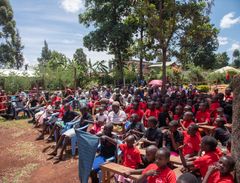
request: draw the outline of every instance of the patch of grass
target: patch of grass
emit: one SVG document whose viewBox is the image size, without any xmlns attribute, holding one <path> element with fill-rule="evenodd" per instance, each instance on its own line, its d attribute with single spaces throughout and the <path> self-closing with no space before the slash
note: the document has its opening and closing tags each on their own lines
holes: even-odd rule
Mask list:
<svg viewBox="0 0 240 183">
<path fill-rule="evenodd" d="M 21 141 L 23 142 L 19 142 L 15 144 L 15 145 L 10 148 L 8 148 L 8 151 L 15 156 L 20 157 L 21 160 L 27 159 L 28 158 L 33 159 L 37 159 L 38 161 L 41 157 L 41 155 L 34 144 L 35 143 L 29 142 L 25 142 Z"/>
<path fill-rule="evenodd" d="M 29 177 L 32 172 L 37 168 L 38 164 L 34 163 L 30 163 L 28 164 L 23 167 L 12 170 L 3 177 L 2 180 L 3 183 L 20 183 L 24 182 L 23 179 Z"/>
<path fill-rule="evenodd" d="M 26 119 L 22 120 L 2 120 L 1 118 L 0 123 L 0 127 L 5 128 L 11 129 L 12 128 L 25 129 L 29 128 L 29 124 L 28 124 Z"/>
</svg>

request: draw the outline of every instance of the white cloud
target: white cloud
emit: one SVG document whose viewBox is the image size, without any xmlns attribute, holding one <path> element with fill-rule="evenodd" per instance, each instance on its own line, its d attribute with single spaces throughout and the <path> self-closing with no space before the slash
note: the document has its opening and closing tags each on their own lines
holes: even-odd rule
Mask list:
<svg viewBox="0 0 240 183">
<path fill-rule="evenodd" d="M 240 43 L 233 43 L 230 49 L 230 51 L 234 51 L 236 49 L 240 49 Z"/>
<path fill-rule="evenodd" d="M 224 45 L 228 44 L 228 38 L 227 37 L 223 37 L 219 36 L 218 39 L 220 45 Z"/>
<path fill-rule="evenodd" d="M 224 16 L 221 20 L 220 25 L 221 28 L 229 28 L 233 25 L 239 23 L 240 23 L 240 17 L 234 18 L 235 14 L 234 12 L 231 12 L 225 15 Z"/>
<path fill-rule="evenodd" d="M 73 13 L 77 13 L 80 9 L 84 8 L 84 5 L 83 0 L 60 0 L 61 2 L 61 7 L 67 12 Z"/>
</svg>

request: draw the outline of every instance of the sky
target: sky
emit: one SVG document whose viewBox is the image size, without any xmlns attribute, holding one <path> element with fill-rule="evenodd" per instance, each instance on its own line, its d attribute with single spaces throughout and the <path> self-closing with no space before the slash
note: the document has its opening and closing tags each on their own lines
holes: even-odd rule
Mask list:
<svg viewBox="0 0 240 183">
<path fill-rule="evenodd" d="M 84 0 L 10 0 L 14 12 L 14 16 L 24 45 L 25 46 L 24 51 L 25 63 L 32 65 L 37 64 L 37 58 L 40 57 L 44 40 L 47 41 L 50 49 L 58 51 L 65 54 L 67 57 L 71 58 L 77 48 L 83 48 L 86 54 L 88 59 L 90 59 L 94 62 L 100 60 L 108 60 L 114 57 L 104 52 L 92 52 L 83 47 L 83 37 L 93 30 L 90 28 L 86 28 L 78 22 L 78 14 L 84 11 Z M 217 52 L 222 52 L 226 51 L 231 59 L 232 61 L 232 53 L 234 49 L 240 49 L 240 0 L 215 0 L 211 15 L 210 14 L 211 21 L 220 31 L 219 36 L 218 34 L 219 46 Z"/>
</svg>

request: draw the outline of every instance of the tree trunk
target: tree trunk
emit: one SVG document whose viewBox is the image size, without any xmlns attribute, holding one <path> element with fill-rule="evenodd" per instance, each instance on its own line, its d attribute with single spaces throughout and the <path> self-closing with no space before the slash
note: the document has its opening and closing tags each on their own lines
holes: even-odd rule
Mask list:
<svg viewBox="0 0 240 183">
<path fill-rule="evenodd" d="M 74 91 L 76 91 L 77 83 L 77 78 L 76 74 L 77 70 L 76 72 L 76 67 L 73 67 L 74 71 Z"/>
<path fill-rule="evenodd" d="M 140 33 L 141 46 L 140 53 L 140 80 L 143 80 L 143 28 L 141 28 Z"/>
<path fill-rule="evenodd" d="M 235 172 L 236 176 L 236 182 L 239 183 L 240 183 L 240 145 L 239 141 L 240 137 L 240 99 L 240 75 L 238 75 L 234 77 L 232 82 L 233 94 L 233 99 L 234 97 L 233 104 L 233 113 L 232 132 L 232 150 L 231 152 L 236 162 Z"/>
<path fill-rule="evenodd" d="M 166 68 L 167 56 L 167 52 L 166 48 L 162 48 L 162 88 L 161 93 L 164 94 L 166 89 L 166 81 L 167 83 L 166 76 L 167 78 L 166 73 Z"/>
<path fill-rule="evenodd" d="M 117 65 L 117 70 L 119 77 L 118 83 L 117 83 L 119 86 L 123 84 L 124 76 L 124 66 L 121 53 L 122 52 L 118 51 L 117 56 L 117 61 L 116 59 Z"/>
</svg>

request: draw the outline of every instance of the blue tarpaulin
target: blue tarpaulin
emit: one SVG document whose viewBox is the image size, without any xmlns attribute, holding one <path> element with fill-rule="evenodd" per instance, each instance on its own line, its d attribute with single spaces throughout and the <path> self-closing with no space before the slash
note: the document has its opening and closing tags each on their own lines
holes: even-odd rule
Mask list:
<svg viewBox="0 0 240 183">
<path fill-rule="evenodd" d="M 79 163 L 78 165 L 80 182 L 83 183 L 88 183 L 88 178 L 92 169 L 92 167 L 95 156 L 99 142 L 99 137 L 95 136 L 83 131 L 76 129 L 77 141 L 78 147 Z"/>
</svg>

